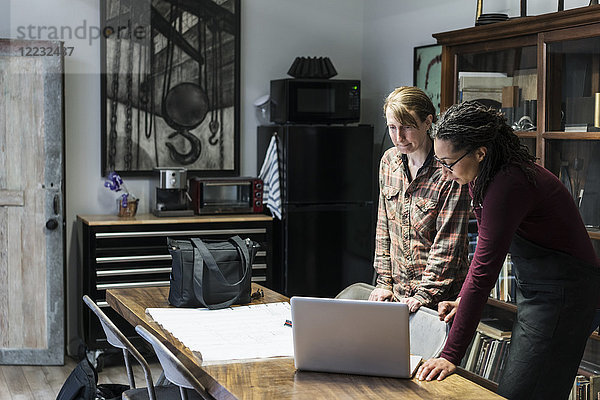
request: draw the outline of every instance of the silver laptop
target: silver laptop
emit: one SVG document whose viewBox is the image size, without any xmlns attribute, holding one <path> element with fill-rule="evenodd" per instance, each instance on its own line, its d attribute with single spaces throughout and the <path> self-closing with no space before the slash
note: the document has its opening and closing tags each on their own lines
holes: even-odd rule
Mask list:
<svg viewBox="0 0 600 400">
<path fill-rule="evenodd" d="M 291 308 L 295 367 L 300 370 L 367 375 L 403 378 L 411 378 L 419 364 L 421 356 L 410 356 L 409 329 L 409 311 L 407 305 L 394 302 L 381 302 L 357 300 L 303 297 L 291 297 Z"/>
</svg>

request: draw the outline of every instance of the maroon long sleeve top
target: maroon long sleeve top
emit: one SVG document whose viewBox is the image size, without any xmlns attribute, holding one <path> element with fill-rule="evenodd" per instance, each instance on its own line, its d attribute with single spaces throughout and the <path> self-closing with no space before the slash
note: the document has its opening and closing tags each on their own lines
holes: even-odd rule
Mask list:
<svg viewBox="0 0 600 400">
<path fill-rule="evenodd" d="M 537 173 L 535 187 L 527 178 L 521 169 L 516 166 L 511 166 L 504 171 L 498 172 L 489 185 L 481 207 L 474 207 L 479 233 L 476 249 L 468 274 L 460 293 L 461 300 L 452 325 L 447 342 L 441 354 L 442 357 L 457 365 L 464 355 L 480 319 L 482 311 L 491 290 L 494 286 L 515 233 L 532 242 L 544 247 L 566 253 L 593 265 L 600 267 L 600 263 L 573 199 L 563 184 L 549 171 L 535 163 Z"/>
</svg>

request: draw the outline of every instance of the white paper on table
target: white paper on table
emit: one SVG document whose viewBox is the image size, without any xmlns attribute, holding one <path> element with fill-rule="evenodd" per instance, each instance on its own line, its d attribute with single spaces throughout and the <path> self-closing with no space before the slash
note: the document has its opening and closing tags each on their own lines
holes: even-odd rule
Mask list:
<svg viewBox="0 0 600 400">
<path fill-rule="evenodd" d="M 208 362 L 275 357 L 293 357 L 292 329 L 288 326 L 284 325 L 286 320 L 291 320 L 291 311 L 290 304 L 286 302 L 273 303 L 234 307 L 219 310 L 179 308 L 147 308 L 145 312 L 173 336 L 192 351 L 201 354 L 203 362 Z"/>
</svg>

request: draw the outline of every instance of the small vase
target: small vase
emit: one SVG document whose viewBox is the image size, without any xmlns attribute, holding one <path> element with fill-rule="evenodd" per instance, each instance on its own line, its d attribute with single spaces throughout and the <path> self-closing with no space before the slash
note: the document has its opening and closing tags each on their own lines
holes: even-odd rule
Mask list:
<svg viewBox="0 0 600 400">
<path fill-rule="evenodd" d="M 123 207 L 122 203 L 122 199 L 118 198 L 117 201 L 118 216 L 120 217 L 127 218 L 131 218 L 135 217 L 137 210 L 139 199 L 131 200 L 128 201 L 126 207 Z"/>
</svg>

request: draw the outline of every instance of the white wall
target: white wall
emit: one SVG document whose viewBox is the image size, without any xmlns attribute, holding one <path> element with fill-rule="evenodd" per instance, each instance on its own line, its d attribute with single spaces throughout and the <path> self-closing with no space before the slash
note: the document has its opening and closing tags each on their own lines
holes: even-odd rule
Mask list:
<svg viewBox="0 0 600 400">
<path fill-rule="evenodd" d="M 242 0 L 242 26 L 241 47 L 242 69 L 241 110 L 242 126 L 241 130 L 242 160 L 242 174 L 257 175 L 256 146 L 256 132 L 257 120 L 254 113 L 253 100 L 269 92 L 270 79 L 288 78 L 287 72 L 297 56 L 328 56 L 339 74 L 334 78 L 347 79 L 360 79 L 362 74 L 363 32 L 363 0 Z"/>
<path fill-rule="evenodd" d="M 241 174 L 256 175 L 256 120 L 252 103 L 259 96 L 268 93 L 270 79 L 283 78 L 296 56 L 329 56 L 338 72 L 337 78 L 362 79 L 363 99 L 362 123 L 376 124 L 376 142 L 381 139 L 384 126 L 381 109 L 383 99 L 395 86 L 412 84 L 413 47 L 434 43 L 431 33 L 474 26 L 476 0 L 441 1 L 437 0 L 402 1 L 394 0 L 242 0 L 241 29 Z M 78 265 L 75 220 L 77 214 L 105 214 L 114 212 L 114 194 L 103 187 L 100 166 L 100 41 L 88 36 L 82 39 L 64 37 L 65 45 L 74 47 L 74 54 L 65 60 L 66 172 L 67 269 L 68 304 L 76 304 L 81 301 L 75 295 Z M 99 0 L 0 0 L 0 37 L 18 37 L 18 27 L 65 26 L 74 29 L 81 26 L 99 26 Z M 129 189 L 141 198 L 140 212 L 149 212 L 151 194 L 156 183 L 146 178 L 127 178 Z M 485 0 L 484 12 L 508 12 L 512 17 L 519 14 L 517 0 Z M 529 0 L 528 13 L 532 15 L 556 11 L 556 2 L 544 0 Z M 73 306 L 67 312 L 69 339 L 76 333 Z M 565 0 L 565 9 L 587 5 L 588 0 Z"/>
</svg>

